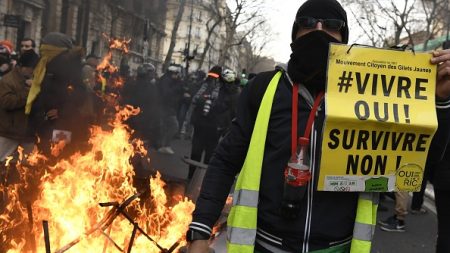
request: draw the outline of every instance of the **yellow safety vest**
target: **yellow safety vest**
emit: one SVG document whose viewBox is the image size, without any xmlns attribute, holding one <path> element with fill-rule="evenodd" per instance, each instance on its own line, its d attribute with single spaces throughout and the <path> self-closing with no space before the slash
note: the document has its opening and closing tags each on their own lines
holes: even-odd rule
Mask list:
<svg viewBox="0 0 450 253">
<path fill-rule="evenodd" d="M 253 253 L 256 238 L 258 205 L 260 182 L 263 159 L 268 126 L 274 97 L 282 72 L 278 72 L 272 79 L 263 97 L 256 119 L 245 161 L 235 186 L 233 197 L 233 205 L 230 211 L 227 224 L 227 249 L 229 253 Z M 378 203 L 378 195 L 371 193 L 360 193 L 359 196 L 353 236 L 350 253 L 370 253 L 371 243 L 375 229 L 376 219 L 376 211 Z"/>
</svg>

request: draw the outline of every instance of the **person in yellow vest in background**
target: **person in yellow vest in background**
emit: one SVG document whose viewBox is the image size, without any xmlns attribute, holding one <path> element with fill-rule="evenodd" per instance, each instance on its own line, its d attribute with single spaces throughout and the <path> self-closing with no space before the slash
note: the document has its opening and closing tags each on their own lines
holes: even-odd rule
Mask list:
<svg viewBox="0 0 450 253">
<path fill-rule="evenodd" d="M 375 227 L 378 196 L 374 193 L 336 192 L 316 191 L 318 181 L 322 131 L 325 115 L 323 96 L 325 89 L 329 42 L 348 43 L 349 32 L 346 12 L 336 0 L 308 0 L 298 9 L 292 31 L 291 57 L 286 71 L 282 69 L 261 73 L 251 80 L 243 90 L 238 104 L 237 115 L 229 132 L 218 146 L 210 162 L 193 215 L 193 220 L 186 235 L 189 253 L 208 253 L 208 243 L 213 227 L 221 212 L 236 175 L 239 174 L 233 194 L 233 204 L 227 221 L 227 251 L 233 253 L 307 253 L 370 253 L 372 239 Z M 439 65 L 437 80 L 437 104 L 448 104 L 450 93 L 450 51 L 436 51 L 431 62 Z M 450 110 L 445 106 L 437 106 L 440 120 L 445 117 L 449 118 Z M 302 167 L 301 173 L 293 174 L 289 168 L 297 165 Z M 302 163 L 292 165 L 293 156 Z"/>
</svg>

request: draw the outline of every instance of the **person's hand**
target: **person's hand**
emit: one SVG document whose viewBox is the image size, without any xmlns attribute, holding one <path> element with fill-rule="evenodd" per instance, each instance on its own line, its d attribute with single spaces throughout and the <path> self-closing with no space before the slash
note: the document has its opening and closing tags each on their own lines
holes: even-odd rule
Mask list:
<svg viewBox="0 0 450 253">
<path fill-rule="evenodd" d="M 53 120 L 58 118 L 58 110 L 56 109 L 53 109 L 49 110 L 46 114 L 46 118 L 50 120 Z"/>
<path fill-rule="evenodd" d="M 188 245 L 188 249 L 187 253 L 209 253 L 209 241 L 207 240 L 195 240 Z"/>
<path fill-rule="evenodd" d="M 28 79 L 25 81 L 25 84 L 29 89 L 32 85 L 32 79 Z"/>
<path fill-rule="evenodd" d="M 436 95 L 438 98 L 445 99 L 450 97 L 450 48 L 445 50 L 438 50 L 433 52 L 433 56 L 431 60 L 431 64 L 437 64 L 438 66 L 437 70 L 436 89 Z"/>
</svg>

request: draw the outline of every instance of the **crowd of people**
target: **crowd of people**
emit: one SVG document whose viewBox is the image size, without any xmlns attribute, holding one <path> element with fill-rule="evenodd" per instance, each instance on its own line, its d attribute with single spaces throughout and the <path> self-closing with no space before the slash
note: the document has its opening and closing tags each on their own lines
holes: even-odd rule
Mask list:
<svg viewBox="0 0 450 253">
<path fill-rule="evenodd" d="M 0 75 L 1 79 L 0 90 L 0 103 L 1 107 L 0 114 L 0 161 L 4 161 L 8 155 L 12 154 L 16 150 L 19 145 L 23 147 L 27 153 L 33 149 L 34 143 L 33 137 L 27 126 L 27 117 L 24 110 L 28 94 L 32 84 L 32 77 L 33 71 L 38 62 L 39 58 L 35 52 L 33 47 L 28 47 L 28 43 L 34 45 L 32 40 L 27 38 L 22 41 L 22 45 L 19 59 L 13 53 L 12 43 L 5 41 L 0 42 Z"/>
<path fill-rule="evenodd" d="M 104 125 L 112 104 L 129 105 L 140 109 L 140 113 L 126 122 L 133 130 L 134 136 L 143 140 L 148 147 L 165 154 L 175 154 L 170 144 L 175 137 L 192 138 L 192 158 L 198 160 L 204 151 L 207 162 L 220 137 L 229 127 L 234 116 L 234 104 L 242 83 L 235 71 L 215 65 L 207 74 L 201 70 L 185 75 L 180 65 L 171 65 L 162 76 L 158 78 L 156 67 L 150 63 L 144 63 L 139 66 L 133 76 L 126 61 L 121 62 L 119 71 L 112 73 L 106 69 L 98 69 L 101 57 L 91 54 L 84 57 L 83 49 L 74 45 L 70 37 L 64 34 L 53 32 L 43 38 L 37 50 L 35 40 L 25 37 L 21 42 L 21 50 L 16 54 L 13 44 L 6 40 L 0 42 L 0 96 L 1 100 L 0 121 L 0 162 L 4 160 L 16 151 L 18 146 L 25 148 L 25 152 L 30 152 L 36 143 L 43 154 L 50 154 L 52 145 L 60 141 L 65 141 L 64 155 L 68 155 L 76 151 L 86 150 L 90 125 Z M 120 85 L 112 84 L 120 81 Z"/>
<path fill-rule="evenodd" d="M 239 94 L 241 82 L 233 70 L 215 66 L 207 73 L 196 71 L 183 78 L 182 67 L 172 64 L 161 77 L 157 78 L 154 66 L 150 64 L 145 64 L 137 69 L 137 76 L 125 85 L 121 95 L 123 103 L 141 108 L 141 113 L 136 117 L 131 118 L 129 122 L 139 137 L 147 142 L 149 147 L 161 153 L 171 155 L 175 153 L 171 145 L 172 141 L 176 138 L 192 139 L 192 159 L 199 160 L 204 151 L 207 162 L 219 140 L 229 127 L 234 116 L 236 98 Z"/>
</svg>

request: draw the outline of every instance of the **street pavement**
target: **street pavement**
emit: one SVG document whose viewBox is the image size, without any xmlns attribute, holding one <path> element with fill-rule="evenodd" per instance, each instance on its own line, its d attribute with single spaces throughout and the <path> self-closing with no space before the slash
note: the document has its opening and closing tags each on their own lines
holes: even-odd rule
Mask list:
<svg viewBox="0 0 450 253">
<path fill-rule="evenodd" d="M 381 231 L 377 225 L 372 253 L 435 253 L 435 245 L 437 229 L 437 220 L 436 213 L 433 201 L 426 198 L 424 207 L 429 211 L 425 214 L 421 215 L 416 215 L 408 214 L 405 221 L 406 227 L 406 232 L 402 233 L 390 232 Z M 378 212 L 378 219 L 385 219 L 390 216 L 393 215 L 395 202 L 392 199 L 388 198 L 381 203 L 390 210 L 386 212 Z"/>
<path fill-rule="evenodd" d="M 186 156 L 190 157 L 191 143 L 190 141 L 176 139 L 172 143 L 172 147 L 175 152 L 174 155 L 160 153 L 155 150 L 149 149 L 150 163 L 153 169 L 160 171 L 162 175 L 167 177 L 171 180 L 184 181 L 187 179 L 188 173 L 188 165 L 183 162 L 182 159 L 185 155 Z"/>
<path fill-rule="evenodd" d="M 388 232 L 381 231 L 377 225 L 372 249 L 372 253 L 434 253 L 437 227 L 437 220 L 433 201 L 426 198 L 425 207 L 429 211 L 423 215 L 407 215 L 406 220 L 406 232 L 402 233 Z M 154 150 L 150 150 L 151 166 L 155 169 L 159 170 L 168 181 L 186 182 L 188 171 L 188 166 L 181 160 L 183 156 L 190 156 L 191 142 L 186 140 L 175 140 L 172 144 L 175 154 L 171 155 L 163 154 L 159 153 Z M 385 219 L 394 214 L 394 201 L 389 198 L 380 202 L 390 210 L 378 213 L 378 219 Z M 224 240 L 214 243 L 214 247 L 217 253 L 225 253 Z"/>
</svg>

